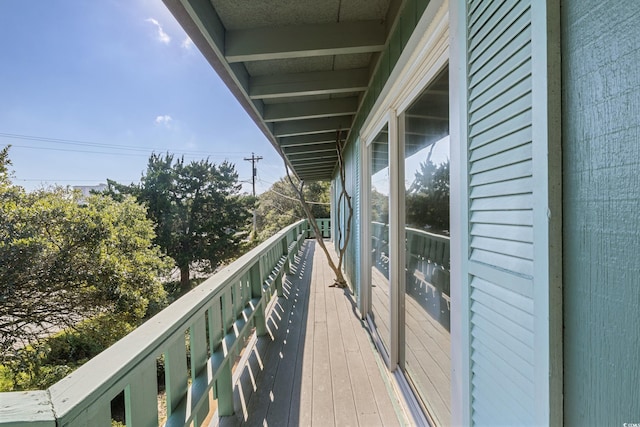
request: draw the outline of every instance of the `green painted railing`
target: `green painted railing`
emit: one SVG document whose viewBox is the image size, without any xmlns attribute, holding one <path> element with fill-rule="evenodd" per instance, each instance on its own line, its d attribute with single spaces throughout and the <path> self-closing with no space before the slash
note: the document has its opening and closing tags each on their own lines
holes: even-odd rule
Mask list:
<svg viewBox="0 0 640 427">
<path fill-rule="evenodd" d="M 158 366 L 163 363 L 166 400 L 167 426 L 200 426 L 211 414 L 211 402 L 216 398 L 219 416 L 233 415 L 232 367 L 249 336 L 255 331 L 258 336 L 266 333 L 266 309 L 274 295 L 282 295 L 282 278 L 307 235 L 309 227 L 305 219 L 284 229 L 219 272 L 112 346 L 45 391 L 0 393 L 0 426 L 111 426 L 111 402 L 117 396 L 124 395 L 126 426 L 131 427 L 158 425 Z"/>
<path fill-rule="evenodd" d="M 448 296 L 450 291 L 449 277 L 450 263 L 450 237 L 417 229 L 406 227 L 405 231 L 406 247 L 406 270 L 411 274 L 417 271 L 424 275 L 436 288 Z M 372 261 L 383 273 L 388 274 L 389 250 L 389 226 L 379 222 L 371 222 L 372 240 Z"/>
<path fill-rule="evenodd" d="M 323 238 L 331 238 L 331 224 L 330 219 L 321 218 L 316 220 L 316 224 L 317 224 Z M 315 238 L 315 233 L 312 227 L 308 227 L 308 238 Z"/>
</svg>

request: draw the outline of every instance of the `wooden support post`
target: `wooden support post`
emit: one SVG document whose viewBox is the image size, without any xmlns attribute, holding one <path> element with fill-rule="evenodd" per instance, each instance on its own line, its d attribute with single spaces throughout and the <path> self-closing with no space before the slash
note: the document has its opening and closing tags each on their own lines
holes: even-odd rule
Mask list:
<svg viewBox="0 0 640 427">
<path fill-rule="evenodd" d="M 207 355 L 207 348 L 206 325 L 205 316 L 203 315 L 189 328 L 190 338 L 191 366 L 191 371 L 192 383 L 195 383 L 199 377 L 206 375 Z M 192 404 L 200 404 L 194 418 L 194 425 L 199 427 L 207 417 L 209 412 L 209 401 L 208 397 L 204 396 L 202 405 L 200 402 L 192 402 Z"/>
<path fill-rule="evenodd" d="M 286 257 L 284 266 L 283 266 L 285 274 L 290 274 L 290 270 L 289 251 L 289 237 L 287 234 L 284 239 L 282 241 L 282 254 Z"/>
<path fill-rule="evenodd" d="M 184 334 L 180 332 L 173 342 L 167 348 L 165 352 L 165 377 L 167 416 L 171 416 L 177 409 L 182 400 L 187 396 L 188 382 L 186 348 Z"/>
<path fill-rule="evenodd" d="M 251 267 L 249 276 L 252 298 L 262 298 L 262 281 L 260 271 L 261 271 L 260 262 L 258 261 Z M 262 299 L 259 306 L 255 308 L 254 321 L 257 336 L 263 336 L 267 334 L 265 311 L 265 303 Z"/>
<path fill-rule="evenodd" d="M 232 373 L 230 361 L 228 359 L 220 369 L 220 373 L 216 382 L 216 388 L 218 404 L 218 410 L 219 416 L 231 416 L 234 414 L 233 397 L 233 390 Z"/>
<path fill-rule="evenodd" d="M 157 390 L 157 371 L 155 358 L 149 357 L 141 363 L 141 365 L 131 379 L 130 383 L 125 389 L 125 409 L 126 425 L 132 427 L 158 425 Z"/>
<path fill-rule="evenodd" d="M 282 283 L 283 281 L 283 272 L 279 272 L 277 276 L 274 281 L 275 281 L 275 285 L 278 297 L 282 297 L 284 296 Z"/>
</svg>

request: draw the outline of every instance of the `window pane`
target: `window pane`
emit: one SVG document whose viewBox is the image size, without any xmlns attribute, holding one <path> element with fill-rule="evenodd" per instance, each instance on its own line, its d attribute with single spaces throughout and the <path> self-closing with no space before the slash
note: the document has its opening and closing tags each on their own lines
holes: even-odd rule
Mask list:
<svg viewBox="0 0 640 427">
<path fill-rule="evenodd" d="M 450 314 L 449 269 L 449 158 L 448 70 L 444 70 L 404 114 L 405 134 L 405 220 L 406 254 L 405 337 L 405 370 L 428 412 L 441 425 L 450 425 L 450 339 L 449 324 Z"/>
<path fill-rule="evenodd" d="M 386 125 L 370 145 L 371 177 L 370 212 L 371 224 L 371 258 L 372 310 L 370 316 L 381 339 L 388 353 L 389 350 L 390 336 L 390 300 L 389 263 L 390 259 L 389 242 L 389 194 L 390 189 L 389 170 L 389 145 L 388 128 Z"/>
</svg>

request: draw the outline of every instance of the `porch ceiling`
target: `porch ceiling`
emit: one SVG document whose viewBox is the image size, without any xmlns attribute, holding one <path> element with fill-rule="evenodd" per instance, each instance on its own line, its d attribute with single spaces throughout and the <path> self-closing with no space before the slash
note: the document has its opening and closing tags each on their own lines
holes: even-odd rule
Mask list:
<svg viewBox="0 0 640 427">
<path fill-rule="evenodd" d="M 288 163 L 301 180 L 330 180 L 337 163 L 336 146 L 338 134 L 342 142 L 346 137 L 369 84 L 379 56 L 384 47 L 401 0 L 279 0 L 275 2 L 248 0 L 163 0 L 166 5 L 238 100 L 277 150 L 286 156 Z"/>
</svg>

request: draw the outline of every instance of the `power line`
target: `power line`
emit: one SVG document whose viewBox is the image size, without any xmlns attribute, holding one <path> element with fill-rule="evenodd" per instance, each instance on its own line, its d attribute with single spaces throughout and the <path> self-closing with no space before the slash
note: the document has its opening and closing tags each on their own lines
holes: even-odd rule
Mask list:
<svg viewBox="0 0 640 427">
<path fill-rule="evenodd" d="M 5 138 L 29 141 L 44 142 L 85 147 L 101 148 L 105 149 L 146 153 L 153 151 L 161 152 L 166 151 L 174 151 L 173 149 L 167 148 L 154 148 L 132 147 L 128 145 L 98 143 L 96 142 L 38 136 L 8 133 L 0 132 L 0 137 Z M 227 154 L 243 154 L 239 151 L 215 152 L 192 150 L 180 150 L 180 154 L 199 156 L 205 155 L 212 156 L 223 156 Z M 49 147 L 17 146 L 15 147 L 44 149 L 62 151 L 65 149 L 56 149 Z M 98 154 L 115 154 L 113 153 L 95 152 Z M 83 152 L 93 153 L 93 151 L 76 151 Z M 69 148 L 67 151 L 74 151 Z"/>
<path fill-rule="evenodd" d="M 270 189 L 266 190 L 274 193 L 284 198 L 295 201 L 299 202 L 300 200 L 296 198 L 285 195 L 276 191 L 272 189 Z M 330 207 L 330 203 L 326 202 L 312 202 L 304 200 L 307 204 L 324 205 L 329 205 Z"/>
<path fill-rule="evenodd" d="M 54 181 L 59 182 L 98 182 L 102 180 L 98 179 L 41 179 L 27 178 L 19 179 L 21 178 L 16 178 L 11 181 L 30 182 L 50 182 Z M 129 181 L 133 182 L 137 180 L 112 180 L 118 182 L 124 182 Z"/>
<path fill-rule="evenodd" d="M 69 149 L 50 147 L 40 147 L 20 145 L 12 145 L 12 148 L 24 148 L 31 149 L 52 151 L 67 152 L 82 153 L 95 154 L 112 155 L 132 157 L 147 157 L 149 154 L 140 153 L 136 154 L 130 153 L 108 152 L 101 151 L 79 150 Z"/>
</svg>

